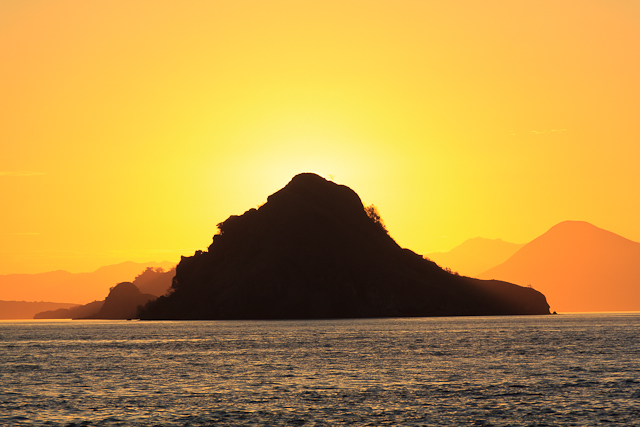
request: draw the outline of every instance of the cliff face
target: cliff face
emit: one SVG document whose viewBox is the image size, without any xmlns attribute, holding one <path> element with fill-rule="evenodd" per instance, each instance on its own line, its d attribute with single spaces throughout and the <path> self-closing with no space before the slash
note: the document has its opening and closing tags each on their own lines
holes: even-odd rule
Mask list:
<svg viewBox="0 0 640 427">
<path fill-rule="evenodd" d="M 374 317 L 511 314 L 548 314 L 548 306 L 543 295 L 533 290 L 498 281 L 485 281 L 452 275 L 409 250 L 400 248 L 381 225 L 368 216 L 357 194 L 347 187 L 335 184 L 313 174 L 299 174 L 281 190 L 270 196 L 267 203 L 240 216 L 232 216 L 219 225 L 219 232 L 206 252 L 199 252 L 191 257 L 184 257 L 178 266 L 170 294 L 147 305 L 140 317 L 148 319 L 260 319 Z"/>
</svg>

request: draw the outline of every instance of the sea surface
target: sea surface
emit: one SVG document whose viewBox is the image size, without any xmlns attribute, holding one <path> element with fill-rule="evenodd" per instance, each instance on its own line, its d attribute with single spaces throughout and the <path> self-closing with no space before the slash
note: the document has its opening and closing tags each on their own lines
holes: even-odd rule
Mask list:
<svg viewBox="0 0 640 427">
<path fill-rule="evenodd" d="M 538 316 L 286 321 L 223 321 L 183 322 L 98 321 L 0 321 L 0 426 L 206 426 L 213 425 L 282 426 L 387 426 L 549 426 L 640 425 L 640 313 L 574 314 Z"/>
</svg>

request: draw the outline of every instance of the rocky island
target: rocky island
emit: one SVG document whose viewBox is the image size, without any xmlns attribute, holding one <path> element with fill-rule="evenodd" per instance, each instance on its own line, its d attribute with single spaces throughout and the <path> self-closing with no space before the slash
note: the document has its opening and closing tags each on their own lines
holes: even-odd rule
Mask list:
<svg viewBox="0 0 640 427">
<path fill-rule="evenodd" d="M 139 313 L 140 319 L 297 319 L 485 315 L 549 314 L 549 307 L 544 295 L 535 290 L 500 281 L 477 279 L 455 275 L 410 250 L 401 248 L 389 235 L 374 207 L 365 208 L 357 194 L 351 189 L 310 173 L 304 173 L 296 176 L 282 189 L 268 197 L 266 204 L 237 216 L 232 216 L 218 225 L 219 229 L 207 251 L 197 251 L 193 256 L 181 258 L 169 294 L 148 303 Z"/>
</svg>

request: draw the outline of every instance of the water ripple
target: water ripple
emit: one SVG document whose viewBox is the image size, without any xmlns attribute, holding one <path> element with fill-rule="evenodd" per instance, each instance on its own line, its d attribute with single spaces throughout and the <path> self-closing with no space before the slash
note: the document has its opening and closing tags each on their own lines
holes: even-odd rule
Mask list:
<svg viewBox="0 0 640 427">
<path fill-rule="evenodd" d="M 565 316 L 253 322 L 0 322 L 0 373 L 3 386 L 0 392 L 0 425 L 31 426 L 120 426 L 301 425 L 310 426 L 361 425 L 445 426 L 452 425 L 637 425 L 640 414 L 639 314 L 619 315 L 569 315 Z"/>
</svg>

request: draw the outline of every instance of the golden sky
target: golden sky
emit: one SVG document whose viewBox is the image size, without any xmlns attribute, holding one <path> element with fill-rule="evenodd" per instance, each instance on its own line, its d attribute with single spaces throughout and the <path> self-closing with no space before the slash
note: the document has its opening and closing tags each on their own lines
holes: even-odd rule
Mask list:
<svg viewBox="0 0 640 427">
<path fill-rule="evenodd" d="M 476 235 L 524 244 L 562 220 L 583 220 L 640 242 L 640 1 L 623 1 L 371 1 L 99 1 L 2 0 L 0 10 L 0 274 L 31 273 L 53 270 L 86 271 L 122 261 L 176 260 L 208 246 L 218 222 L 260 204 L 299 172 L 312 171 L 355 189 L 366 204 L 375 203 L 396 242 L 419 253 L 447 250 Z"/>
</svg>

